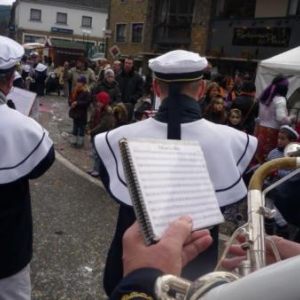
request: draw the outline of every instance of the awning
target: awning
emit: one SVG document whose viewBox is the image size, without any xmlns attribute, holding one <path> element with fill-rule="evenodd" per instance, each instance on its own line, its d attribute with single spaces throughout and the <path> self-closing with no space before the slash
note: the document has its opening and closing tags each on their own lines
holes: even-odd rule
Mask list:
<svg viewBox="0 0 300 300">
<path fill-rule="evenodd" d="M 220 57 L 210 56 L 206 56 L 207 59 L 211 60 L 215 60 L 232 61 L 249 62 L 257 63 L 261 60 L 255 59 L 251 59 L 235 57 Z"/>
<path fill-rule="evenodd" d="M 44 44 L 40 43 L 25 43 L 21 45 L 25 48 L 23 49 L 30 50 L 41 48 L 44 48 Z"/>
<path fill-rule="evenodd" d="M 80 42 L 70 41 L 67 40 L 51 39 L 51 46 L 55 48 L 71 49 L 76 50 L 81 50 L 86 51 L 86 45 Z"/>
</svg>

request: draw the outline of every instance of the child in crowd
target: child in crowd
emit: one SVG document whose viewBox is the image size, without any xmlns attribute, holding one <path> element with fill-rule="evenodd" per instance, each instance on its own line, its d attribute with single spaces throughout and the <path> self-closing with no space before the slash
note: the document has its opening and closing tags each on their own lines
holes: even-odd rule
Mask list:
<svg viewBox="0 0 300 300">
<path fill-rule="evenodd" d="M 234 128 L 238 130 L 244 131 L 244 129 L 242 123 L 242 112 L 238 109 L 230 109 L 228 113 L 228 116 L 227 125 Z"/>
<path fill-rule="evenodd" d="M 295 142 L 299 137 L 298 133 L 294 129 L 288 125 L 284 125 L 280 127 L 278 135 L 278 147 L 270 151 L 268 155 L 266 160 L 269 161 L 275 159 L 284 157 L 284 150 L 286 146 L 292 142 Z M 266 219 L 265 222 L 266 232 L 269 234 L 274 234 L 275 224 L 276 226 L 276 234 L 289 239 L 288 224 L 282 216 L 278 210 L 276 212 L 275 219 Z M 292 172 L 292 170 L 282 170 L 282 169 L 272 173 L 270 177 L 265 182 L 266 186 L 270 185 L 275 182 Z M 271 191 L 266 198 L 266 203 L 267 207 L 271 208 L 275 208 L 274 203 L 276 200 L 276 194 Z"/>
<path fill-rule="evenodd" d="M 109 95 L 102 91 L 96 95 L 95 99 L 96 101 L 94 110 L 90 121 L 87 126 L 86 130 L 87 134 L 91 136 L 92 148 L 93 157 L 94 161 L 93 169 L 89 170 L 88 172 L 91 176 L 96 177 L 100 176 L 99 175 L 100 161 L 97 153 L 94 146 L 94 137 L 98 134 L 109 130 L 113 128 L 114 119 L 111 106 L 109 104 Z"/>
<path fill-rule="evenodd" d="M 120 102 L 113 108 L 114 124 L 114 128 L 117 128 L 124 125 L 128 124 L 132 122 L 133 113 L 132 106 L 130 103 L 126 103 Z"/>
<path fill-rule="evenodd" d="M 80 75 L 77 80 L 76 85 L 72 92 L 70 97 L 69 104 L 71 107 L 69 111 L 69 117 L 73 119 L 73 125 L 72 136 L 70 140 L 71 145 L 78 148 L 82 148 L 84 144 L 85 134 L 85 129 L 87 121 L 87 111 L 88 107 L 92 100 L 87 84 L 87 80 L 84 75 Z"/>
<path fill-rule="evenodd" d="M 203 117 L 208 120 L 214 123 L 219 124 L 226 124 L 226 121 L 227 117 L 225 107 L 225 103 L 222 97 L 220 96 L 218 96 L 211 99 L 211 103 L 208 105 L 203 114 Z"/>
</svg>

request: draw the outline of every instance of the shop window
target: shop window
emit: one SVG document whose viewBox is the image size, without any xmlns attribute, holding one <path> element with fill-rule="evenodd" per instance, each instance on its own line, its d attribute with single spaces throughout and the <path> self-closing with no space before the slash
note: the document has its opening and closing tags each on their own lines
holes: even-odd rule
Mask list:
<svg viewBox="0 0 300 300">
<path fill-rule="evenodd" d="M 156 36 L 156 43 L 165 43 L 186 44 L 190 43 L 190 38 L 191 30 L 194 8 L 194 0 L 164 0 L 159 2 L 159 7 L 157 13 L 158 16 Z"/>
<path fill-rule="evenodd" d="M 255 15 L 256 0 L 218 0 L 217 3 L 217 9 L 216 13 L 217 17 L 228 18 L 232 19 L 235 18 L 253 18 Z"/>
<path fill-rule="evenodd" d="M 91 28 L 92 26 L 92 17 L 84 16 L 82 18 L 82 27 Z"/>
<path fill-rule="evenodd" d="M 134 23 L 132 24 L 131 35 L 131 42 L 134 43 L 142 43 L 143 39 L 143 28 L 144 24 L 142 23 Z"/>
<path fill-rule="evenodd" d="M 30 20 L 33 21 L 41 21 L 41 10 L 37 9 L 31 9 L 30 12 Z"/>
<path fill-rule="evenodd" d="M 23 43 L 45 43 L 45 36 L 28 35 L 24 35 L 24 39 Z"/>
<path fill-rule="evenodd" d="M 67 24 L 67 15 L 66 13 L 62 13 L 58 12 L 57 14 L 56 21 L 57 24 Z"/>
<path fill-rule="evenodd" d="M 291 16 L 295 16 L 295 15 L 299 16 L 300 14 L 300 1 L 298 0 L 290 0 L 289 9 L 289 15 Z"/>
<path fill-rule="evenodd" d="M 125 43 L 126 39 L 126 24 L 116 24 L 116 34 L 115 39 L 116 43 Z"/>
</svg>

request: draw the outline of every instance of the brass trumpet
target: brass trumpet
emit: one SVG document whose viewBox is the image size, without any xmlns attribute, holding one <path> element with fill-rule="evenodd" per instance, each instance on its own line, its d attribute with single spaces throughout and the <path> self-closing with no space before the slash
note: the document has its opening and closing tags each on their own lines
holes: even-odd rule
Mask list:
<svg viewBox="0 0 300 300">
<path fill-rule="evenodd" d="M 279 261 L 280 257 L 274 243 L 266 236 L 264 228 L 264 218 L 273 217 L 275 212 L 265 207 L 265 196 L 266 192 L 262 190 L 264 181 L 271 172 L 282 169 L 297 169 L 290 174 L 269 187 L 268 191 L 300 172 L 300 157 L 295 157 L 300 155 L 300 143 L 291 143 L 286 148 L 284 152 L 286 156 L 294 156 L 275 159 L 265 163 L 256 170 L 251 179 L 249 185 L 247 198 L 248 208 L 248 222 L 240 227 L 234 232 L 229 241 L 214 272 L 210 273 L 199 278 L 193 282 L 170 275 L 166 275 L 159 278 L 156 283 L 156 293 L 159 299 L 165 300 L 176 299 L 194 300 L 201 299 L 208 292 L 217 286 L 234 281 L 266 266 L 266 262 L 265 243 L 267 238 L 270 242 L 275 258 Z M 232 244 L 238 235 L 244 235 L 245 241 L 242 245 L 243 249 L 246 250 L 246 260 L 242 261 L 238 269 L 238 275 L 228 272 L 219 271 L 222 262 L 226 257 Z M 172 290 L 172 295 L 177 294 L 176 298 L 170 296 Z"/>
</svg>

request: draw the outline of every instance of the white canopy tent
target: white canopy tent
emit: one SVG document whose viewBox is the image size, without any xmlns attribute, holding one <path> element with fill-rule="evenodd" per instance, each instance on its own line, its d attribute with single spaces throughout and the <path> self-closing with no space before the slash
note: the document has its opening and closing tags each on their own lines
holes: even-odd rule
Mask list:
<svg viewBox="0 0 300 300">
<path fill-rule="evenodd" d="M 287 98 L 289 98 L 294 93 L 300 86 L 300 46 L 265 60 L 262 60 L 259 64 L 257 71 L 255 83 L 257 91 L 257 96 L 259 96 L 262 92 L 271 82 L 277 75 L 281 74 L 287 77 L 289 81 L 289 88 Z"/>
</svg>

